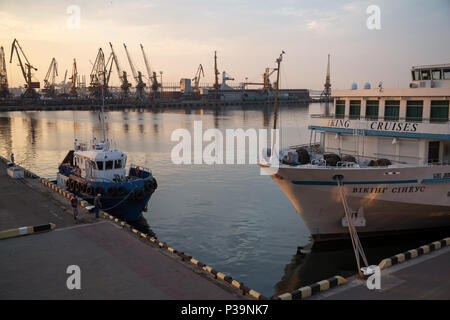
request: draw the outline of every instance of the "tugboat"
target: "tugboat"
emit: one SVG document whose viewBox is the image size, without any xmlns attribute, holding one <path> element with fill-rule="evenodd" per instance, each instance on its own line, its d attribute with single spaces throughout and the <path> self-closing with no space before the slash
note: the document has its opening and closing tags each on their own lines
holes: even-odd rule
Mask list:
<svg viewBox="0 0 450 320">
<path fill-rule="evenodd" d="M 96 195 L 101 194 L 102 210 L 129 223 L 144 232 L 151 231 L 141 213 L 147 210 L 147 204 L 157 187 L 157 182 L 149 169 L 142 166 L 131 165 L 127 176 L 126 171 L 127 154 L 111 147 L 111 141 L 107 139 L 105 126 L 104 105 L 103 101 L 101 112 L 101 120 L 103 128 L 103 141 L 99 141 L 94 137 L 89 144 L 82 143 L 75 139 L 74 150 L 70 150 L 60 165 L 57 180 L 58 186 L 70 192 L 92 204 Z"/>
</svg>

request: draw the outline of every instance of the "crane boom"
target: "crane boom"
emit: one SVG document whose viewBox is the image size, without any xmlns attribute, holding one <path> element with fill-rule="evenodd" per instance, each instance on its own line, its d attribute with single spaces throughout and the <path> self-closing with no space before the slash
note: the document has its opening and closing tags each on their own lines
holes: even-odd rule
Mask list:
<svg viewBox="0 0 450 320">
<path fill-rule="evenodd" d="M 198 90 L 199 89 L 199 85 L 201 77 L 202 75 L 204 78 L 204 71 L 201 63 L 198 68 L 194 78 L 192 79 L 194 82 L 194 90 Z"/>
<path fill-rule="evenodd" d="M 142 44 L 140 44 L 141 50 L 142 51 L 145 64 L 147 72 L 148 78 L 151 79 L 152 75 L 150 65 L 148 61 Z"/>
<path fill-rule="evenodd" d="M 13 54 L 16 52 L 16 54 L 22 74 L 26 83 L 25 86 L 26 89 L 22 96 L 26 98 L 36 98 L 38 95 L 34 89 L 35 87 L 38 88 L 40 87 L 39 82 L 36 83 L 32 82 L 32 70 L 37 71 L 38 69 L 32 66 L 25 54 L 17 39 L 14 39 L 13 44 L 12 42 L 11 50 L 10 63 L 12 63 Z M 21 57 L 22 54 L 22 59 Z"/>
<path fill-rule="evenodd" d="M 144 89 L 146 86 L 142 79 L 142 73 L 138 70 L 137 73 L 133 63 L 130 55 L 124 42 L 123 46 L 124 45 L 125 50 L 132 72 L 134 78 L 136 82 L 136 94 L 137 98 L 142 99 L 144 93 Z"/>
<path fill-rule="evenodd" d="M 46 75 L 44 79 L 44 87 L 43 92 L 45 92 L 45 96 L 50 97 L 56 96 L 55 95 L 55 80 L 58 75 L 57 67 L 57 63 L 55 58 L 53 58 L 50 65 Z"/>
<path fill-rule="evenodd" d="M 114 61 L 121 85 L 122 95 L 123 97 L 127 97 L 129 93 L 129 89 L 131 85 L 128 81 L 127 77 L 127 73 L 121 69 L 117 55 L 115 53 L 111 42 L 108 44 L 110 44 L 112 55 Z"/>
<path fill-rule="evenodd" d="M 126 46 L 124 42 L 123 45 L 124 46 L 128 61 L 129 61 L 129 64 L 132 71 L 132 74 L 137 83 L 138 81 L 138 75 L 136 71 L 133 63 L 130 56 Z"/>
</svg>

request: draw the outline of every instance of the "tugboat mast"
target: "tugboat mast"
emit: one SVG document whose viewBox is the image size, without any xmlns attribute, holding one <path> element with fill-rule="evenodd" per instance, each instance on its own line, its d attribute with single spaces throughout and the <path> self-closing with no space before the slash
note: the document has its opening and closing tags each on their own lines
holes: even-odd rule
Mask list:
<svg viewBox="0 0 450 320">
<path fill-rule="evenodd" d="M 104 90 L 102 87 L 102 101 L 101 114 L 101 118 L 103 133 L 103 142 L 106 143 L 106 130 L 105 123 L 104 106 Z"/>
</svg>

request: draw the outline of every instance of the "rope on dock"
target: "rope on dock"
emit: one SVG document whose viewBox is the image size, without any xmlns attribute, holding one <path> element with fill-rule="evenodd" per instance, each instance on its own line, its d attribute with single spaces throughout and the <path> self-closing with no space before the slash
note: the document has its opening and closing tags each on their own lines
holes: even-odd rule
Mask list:
<svg viewBox="0 0 450 320">
<path fill-rule="evenodd" d="M 366 275 L 361 267 L 360 260 L 361 256 L 365 265 L 366 269 L 369 267 L 368 262 L 361 243 L 356 230 L 353 224 L 350 207 L 349 206 L 345 194 L 344 188 L 342 182 L 343 176 L 338 175 L 332 178 L 337 181 L 338 188 L 340 192 L 342 203 L 343 204 L 348 226 L 350 236 L 355 256 L 358 269 L 358 273 L 363 279 Z"/>
</svg>

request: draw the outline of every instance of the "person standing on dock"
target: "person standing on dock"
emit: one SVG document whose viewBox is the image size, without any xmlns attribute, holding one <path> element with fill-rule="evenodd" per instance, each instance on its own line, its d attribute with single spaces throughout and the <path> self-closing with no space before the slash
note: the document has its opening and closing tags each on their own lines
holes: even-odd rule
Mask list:
<svg viewBox="0 0 450 320">
<path fill-rule="evenodd" d="M 70 202 L 72 207 L 73 213 L 73 217 L 75 221 L 77 219 L 78 211 L 78 199 L 74 196 L 72 195 L 71 199 L 70 197 Z"/>
<path fill-rule="evenodd" d="M 99 217 L 99 211 L 102 206 L 101 199 L 101 194 L 96 194 L 98 195 L 94 198 L 95 214 L 96 219 L 100 218 Z"/>
<path fill-rule="evenodd" d="M 14 155 L 15 154 L 11 153 L 10 160 L 13 166 L 15 165 L 15 160 Z"/>
</svg>

